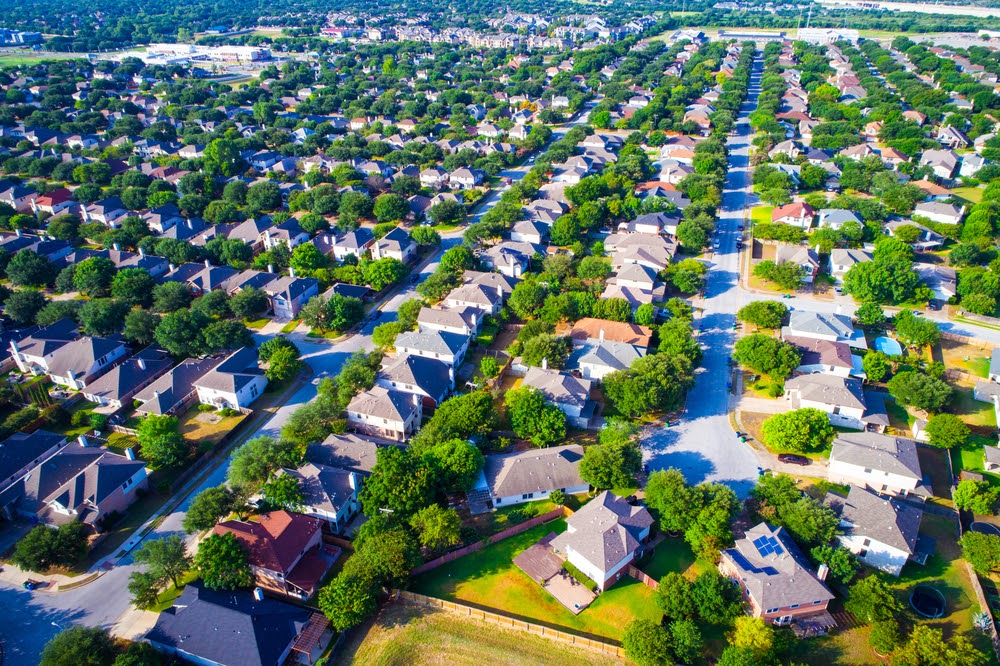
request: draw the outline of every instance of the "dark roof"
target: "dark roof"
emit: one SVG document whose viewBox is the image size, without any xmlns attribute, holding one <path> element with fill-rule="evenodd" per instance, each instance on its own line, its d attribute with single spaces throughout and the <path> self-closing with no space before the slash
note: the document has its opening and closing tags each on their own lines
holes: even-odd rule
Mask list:
<svg viewBox="0 0 1000 666">
<path fill-rule="evenodd" d="M 847 499 L 831 493 L 826 496 L 826 503 L 837 512 L 841 519 L 841 529 L 845 535 L 869 538 L 912 555 L 915 551 L 923 509 L 890 497 L 883 497 L 871 490 L 857 486 L 851 486 Z"/>
<path fill-rule="evenodd" d="M 442 361 L 410 354 L 407 354 L 394 360 L 390 359 L 383 367 L 381 371 L 381 376 L 395 387 L 405 392 L 411 392 L 405 388 L 397 385 L 404 384 L 417 387 L 436 401 L 440 401 L 452 387 L 452 381 L 450 373 L 450 366 Z"/>
<path fill-rule="evenodd" d="M 194 391 L 194 383 L 221 363 L 224 358 L 216 356 L 203 359 L 186 359 L 154 382 L 135 395 L 135 399 L 143 402 L 141 411 L 161 415 L 166 414 L 186 397 Z"/>
<path fill-rule="evenodd" d="M 0 479 L 5 480 L 22 468 L 38 458 L 45 452 L 61 443 L 66 441 L 66 436 L 43 430 L 38 430 L 32 433 L 17 432 L 0 443 Z"/>
<path fill-rule="evenodd" d="M 167 351 L 151 347 L 147 347 L 86 386 L 85 394 L 112 400 L 118 400 L 127 399 L 134 391 L 152 378 L 158 376 L 171 367 L 172 362 Z"/>
<path fill-rule="evenodd" d="M 195 386 L 208 389 L 224 391 L 236 393 L 258 377 L 263 375 L 263 371 L 258 367 L 257 355 L 254 349 L 244 347 L 234 352 L 207 373 L 193 382 Z"/>
<path fill-rule="evenodd" d="M 24 338 L 17 341 L 19 352 L 33 356 L 44 357 L 52 353 L 69 342 L 76 339 L 79 335 L 76 324 L 68 318 L 64 318 L 47 327 L 36 331 Z"/>
<path fill-rule="evenodd" d="M 307 450 L 306 457 L 310 462 L 367 474 L 371 473 L 375 464 L 377 452 L 381 444 L 369 438 L 351 433 L 331 434 L 321 443 L 310 444 Z"/>
<path fill-rule="evenodd" d="M 581 486 L 585 484 L 579 473 L 579 463 L 583 456 L 584 449 L 578 445 L 567 445 L 538 450 L 534 449 L 517 453 L 486 456 L 484 474 L 492 496 L 496 498 Z"/>
<path fill-rule="evenodd" d="M 312 614 L 312 610 L 271 599 L 256 601 L 251 593 L 242 591 L 215 591 L 204 588 L 199 580 L 187 585 L 173 607 L 160 614 L 155 625 L 146 635 L 147 640 L 155 644 L 178 650 L 211 662 L 232 666 L 275 666 L 281 656 L 296 638 Z"/>
<path fill-rule="evenodd" d="M 552 547 L 564 553 L 569 546 L 585 559 L 605 573 L 640 547 L 640 533 L 652 525 L 654 521 L 649 511 L 643 506 L 633 506 L 609 491 L 605 491 L 567 519 L 567 524 L 572 530 L 561 534 L 552 541 Z"/>
</svg>

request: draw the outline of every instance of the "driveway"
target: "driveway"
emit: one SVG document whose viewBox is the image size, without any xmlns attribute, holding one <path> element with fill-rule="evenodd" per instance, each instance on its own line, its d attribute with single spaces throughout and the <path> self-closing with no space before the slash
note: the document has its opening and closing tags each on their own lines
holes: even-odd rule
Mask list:
<svg viewBox="0 0 1000 666">
<path fill-rule="evenodd" d="M 685 411 L 676 427 L 654 429 L 642 440 L 644 460 L 653 470 L 675 467 L 683 472 L 688 482 L 693 484 L 705 481 L 726 483 L 743 498 L 755 484 L 761 463 L 755 451 L 738 440 L 730 423 L 730 395 L 727 384 L 732 374 L 727 364 L 734 342 L 735 313 L 747 298 L 739 286 L 739 254 L 735 246 L 748 202 L 750 129 L 747 118 L 755 108 L 760 89 L 762 58 L 757 55 L 747 100 L 741 110 L 735 132 L 727 142 L 730 154 L 716 236 L 720 243 L 719 251 L 711 257 L 700 319 L 695 323 L 700 329 L 700 341 L 707 350 L 701 367 L 696 374 L 694 387 L 688 394 Z"/>
</svg>

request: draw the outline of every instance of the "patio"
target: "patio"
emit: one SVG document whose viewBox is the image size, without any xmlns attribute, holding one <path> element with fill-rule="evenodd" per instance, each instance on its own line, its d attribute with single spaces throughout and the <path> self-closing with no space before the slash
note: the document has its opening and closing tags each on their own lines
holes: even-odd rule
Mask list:
<svg viewBox="0 0 1000 666">
<path fill-rule="evenodd" d="M 578 614 L 588 607 L 598 596 L 563 569 L 561 557 L 551 550 L 549 543 L 556 537 L 556 533 L 550 533 L 513 559 L 515 565 L 533 580 L 539 584 L 568 610 L 574 614 Z"/>
</svg>

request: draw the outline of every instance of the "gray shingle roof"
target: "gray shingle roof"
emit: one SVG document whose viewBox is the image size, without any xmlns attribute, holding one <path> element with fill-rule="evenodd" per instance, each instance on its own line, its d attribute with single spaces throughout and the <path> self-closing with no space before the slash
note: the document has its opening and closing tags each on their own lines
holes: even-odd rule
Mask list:
<svg viewBox="0 0 1000 666">
<path fill-rule="evenodd" d="M 467 337 L 459 334 L 442 331 L 408 331 L 398 335 L 395 345 L 398 350 L 416 350 L 445 355 L 454 355 L 460 352 L 468 341 Z"/>
<path fill-rule="evenodd" d="M 97 360 L 123 347 L 123 343 L 119 340 L 95 337 L 81 337 L 60 347 L 49 364 L 49 374 L 59 377 L 67 377 L 71 370 L 80 378 L 93 367 Z"/>
<path fill-rule="evenodd" d="M 371 439 L 351 433 L 331 434 L 323 442 L 310 445 L 307 449 L 306 458 L 311 462 L 358 472 L 366 475 L 371 473 L 375 464 L 379 444 Z"/>
<path fill-rule="evenodd" d="M 837 461 L 894 474 L 922 481 L 922 474 L 916 449 L 916 444 L 913 440 L 870 432 L 842 433 L 834 440 L 831 453 L 831 462 Z"/>
<path fill-rule="evenodd" d="M 865 401 L 860 380 L 825 374 L 798 375 L 786 381 L 785 391 L 798 391 L 800 399 L 835 406 L 855 408 L 865 408 Z"/>
<path fill-rule="evenodd" d="M 578 445 L 568 445 L 537 450 L 532 450 L 516 453 L 486 456 L 484 473 L 493 498 L 514 496 L 580 486 L 585 484 L 579 474 L 579 461 L 583 458 L 584 448 Z"/>
<path fill-rule="evenodd" d="M 850 318 L 845 315 L 821 313 L 796 310 L 790 316 L 789 330 L 794 334 L 810 333 L 824 335 L 835 335 L 842 338 L 851 338 L 854 332 L 854 328 Z"/>
<path fill-rule="evenodd" d="M 591 341 L 577 346 L 567 361 L 567 369 L 574 369 L 584 365 L 600 366 L 614 370 L 628 369 L 634 361 L 646 354 L 645 349 L 633 345 L 607 340 L 602 341 Z"/>
<path fill-rule="evenodd" d="M 360 393 L 353 398 L 347 407 L 348 411 L 379 418 L 390 419 L 394 421 L 405 422 L 416 409 L 413 395 L 376 386 L 371 389 Z"/>
<path fill-rule="evenodd" d="M 206 389 L 236 393 L 258 377 L 263 376 L 263 372 L 259 367 L 257 361 L 257 355 L 254 349 L 244 347 L 232 353 L 210 371 L 193 382 L 194 386 Z"/>
<path fill-rule="evenodd" d="M 451 367 L 442 361 L 410 354 L 406 354 L 396 359 L 387 359 L 380 372 L 381 378 L 391 383 L 408 385 L 417 387 L 437 401 L 441 400 L 452 387 Z M 398 389 L 404 392 L 412 392 L 404 388 Z"/>
<path fill-rule="evenodd" d="M 136 394 L 135 399 L 143 402 L 142 411 L 160 415 L 166 414 L 194 390 L 194 383 L 222 362 L 223 357 L 209 357 L 204 359 L 186 359 L 145 388 Z"/>
<path fill-rule="evenodd" d="M 338 513 L 349 501 L 355 490 L 355 484 L 354 473 L 349 470 L 308 462 L 294 470 L 283 469 L 279 472 L 289 475 L 298 480 L 303 499 L 303 506 L 331 513 Z"/>
<path fill-rule="evenodd" d="M 105 374 L 92 382 L 86 388 L 85 394 L 111 400 L 120 401 L 129 397 L 139 387 L 153 377 L 157 377 L 171 367 L 172 362 L 167 351 L 151 347 L 145 349 L 113 368 Z"/>
<path fill-rule="evenodd" d="M 922 512 L 921 508 L 887 497 L 883 497 L 868 489 L 857 486 L 852 486 L 846 499 L 831 493 L 826 496 L 825 502 L 833 508 L 841 518 L 841 528 L 846 535 L 858 536 L 872 539 L 910 554 L 915 552 Z"/>
<path fill-rule="evenodd" d="M 521 385 L 534 388 L 542 392 L 547 400 L 558 403 L 583 406 L 589 398 L 593 382 L 587 379 L 579 378 L 562 371 L 530 367 Z"/>
<path fill-rule="evenodd" d="M 0 443 L 0 479 L 6 480 L 26 465 L 37 459 L 45 452 L 66 440 L 66 436 L 43 430 L 38 430 L 33 433 L 16 432 Z"/>
<path fill-rule="evenodd" d="M 572 529 L 557 536 L 551 543 L 554 549 L 564 552 L 567 547 L 571 548 L 604 573 L 627 556 L 635 552 L 640 545 L 640 533 L 651 526 L 654 521 L 648 510 L 642 506 L 631 506 L 623 499 L 608 491 L 604 491 L 567 519 L 567 525 Z"/>
</svg>

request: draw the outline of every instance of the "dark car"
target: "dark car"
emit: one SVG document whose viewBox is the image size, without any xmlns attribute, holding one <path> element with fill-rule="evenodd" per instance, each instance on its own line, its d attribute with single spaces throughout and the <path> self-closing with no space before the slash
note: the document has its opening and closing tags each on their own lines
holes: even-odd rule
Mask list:
<svg viewBox="0 0 1000 666">
<path fill-rule="evenodd" d="M 811 461 L 806 457 L 794 454 L 780 454 L 778 457 L 779 461 L 790 464 L 794 464 L 804 466 L 808 466 Z"/>
</svg>

